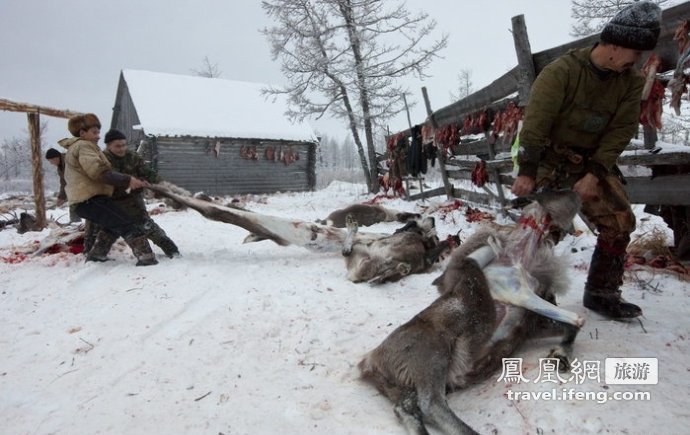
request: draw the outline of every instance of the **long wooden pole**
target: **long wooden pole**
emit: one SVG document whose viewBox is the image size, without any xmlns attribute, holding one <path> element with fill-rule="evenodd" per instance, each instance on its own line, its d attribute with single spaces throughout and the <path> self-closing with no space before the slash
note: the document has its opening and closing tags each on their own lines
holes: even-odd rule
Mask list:
<svg viewBox="0 0 690 435">
<path fill-rule="evenodd" d="M 454 197 L 453 191 L 454 189 L 449 180 L 448 177 L 445 164 L 445 151 L 443 147 L 439 147 L 438 144 L 434 143 L 437 149 L 439 165 L 446 195 L 449 200 Z M 434 117 L 426 87 L 422 87 L 422 92 L 428 117 L 434 129 L 438 129 L 438 124 Z"/>
<path fill-rule="evenodd" d="M 31 104 L 13 101 L 8 99 L 0 98 L 0 110 L 7 111 L 29 113 L 40 113 L 45 115 L 63 118 L 70 118 L 77 115 L 81 115 L 83 113 L 73 111 L 57 109 L 44 106 L 39 106 Z"/>
<path fill-rule="evenodd" d="M 412 125 L 409 108 L 408 103 L 407 103 L 405 94 L 403 92 L 402 96 L 404 103 L 405 108 L 407 116 L 408 124 L 411 134 L 412 132 Z"/>
<path fill-rule="evenodd" d="M 532 84 L 536 78 L 536 74 L 533 56 L 531 50 L 531 45 L 529 41 L 524 15 L 519 15 L 512 18 L 512 26 L 514 43 L 518 62 L 518 84 L 519 106 L 524 106 L 527 104 Z"/>
<path fill-rule="evenodd" d="M 46 215 L 44 189 L 43 180 L 41 143 L 40 134 L 40 120 L 39 113 L 29 113 L 27 114 L 31 145 L 31 153 L 33 173 L 33 185 L 35 205 L 36 224 L 38 228 L 45 228 L 47 223 Z"/>
</svg>

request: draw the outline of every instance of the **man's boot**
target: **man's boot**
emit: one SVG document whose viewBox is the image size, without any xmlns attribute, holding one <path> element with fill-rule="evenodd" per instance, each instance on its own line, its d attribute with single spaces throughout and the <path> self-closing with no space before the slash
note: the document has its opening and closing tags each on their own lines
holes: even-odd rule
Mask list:
<svg viewBox="0 0 690 435">
<path fill-rule="evenodd" d="M 107 256 L 112 246 L 118 238 L 118 236 L 112 233 L 102 230 L 98 231 L 98 232 L 92 247 L 87 254 L 86 261 L 104 262 L 108 260 Z"/>
<path fill-rule="evenodd" d="M 615 254 L 602 248 L 598 244 L 593 253 L 590 266 L 583 299 L 584 306 L 605 316 L 616 319 L 634 318 L 642 314 L 641 308 L 634 304 L 624 301 L 621 296 L 620 288 L 624 271 L 624 253 Z"/>
<path fill-rule="evenodd" d="M 124 240 L 130 247 L 137 260 L 136 266 L 145 266 L 158 264 L 154 254 L 152 251 L 146 236 L 138 236 L 136 237 L 128 237 Z"/>
<path fill-rule="evenodd" d="M 84 231 L 84 254 L 87 255 L 91 250 L 94 246 L 100 229 L 98 225 L 89 220 L 85 220 Z"/>
<path fill-rule="evenodd" d="M 172 258 L 180 256 L 179 250 L 175 243 L 170 239 L 162 228 L 156 224 L 150 217 L 146 222 L 143 227 L 146 232 L 146 236 L 149 240 L 162 249 L 167 257 Z"/>
<path fill-rule="evenodd" d="M 167 257 L 172 258 L 180 256 L 179 248 L 175 244 L 169 237 L 165 236 L 158 239 L 152 240 L 154 243 L 162 249 Z"/>
</svg>

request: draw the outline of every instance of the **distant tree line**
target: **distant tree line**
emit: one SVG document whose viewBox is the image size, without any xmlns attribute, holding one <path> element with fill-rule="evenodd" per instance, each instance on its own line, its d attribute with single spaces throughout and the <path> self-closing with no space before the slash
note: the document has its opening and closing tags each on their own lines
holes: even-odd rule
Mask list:
<svg viewBox="0 0 690 435">
<path fill-rule="evenodd" d="M 31 147 L 30 136 L 27 130 L 22 137 L 9 137 L 3 138 L 0 147 L 0 179 L 7 181 L 21 177 L 31 177 L 32 172 Z M 47 123 L 41 123 L 40 128 L 40 134 L 43 138 L 47 130 Z"/>
<path fill-rule="evenodd" d="M 28 140 L 25 138 L 12 137 L 3 139 L 0 149 L 0 176 L 3 181 L 8 181 L 13 178 L 17 178 L 30 173 L 31 165 Z"/>
</svg>

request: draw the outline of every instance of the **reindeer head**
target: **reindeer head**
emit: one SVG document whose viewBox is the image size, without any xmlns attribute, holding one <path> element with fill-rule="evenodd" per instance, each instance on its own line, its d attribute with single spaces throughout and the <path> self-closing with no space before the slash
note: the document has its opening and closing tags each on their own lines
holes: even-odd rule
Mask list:
<svg viewBox="0 0 690 435">
<path fill-rule="evenodd" d="M 581 206 L 581 201 L 578 194 L 570 190 L 557 190 L 553 191 L 544 191 L 533 194 L 527 197 L 518 199 L 518 203 L 522 202 L 523 209 L 518 225 L 529 226 L 542 233 L 541 239 L 545 242 L 549 240 L 556 243 L 562 239 L 565 234 L 572 231 L 572 221 L 579 211 Z M 524 205 L 526 199 L 530 202 L 526 205 Z"/>
</svg>

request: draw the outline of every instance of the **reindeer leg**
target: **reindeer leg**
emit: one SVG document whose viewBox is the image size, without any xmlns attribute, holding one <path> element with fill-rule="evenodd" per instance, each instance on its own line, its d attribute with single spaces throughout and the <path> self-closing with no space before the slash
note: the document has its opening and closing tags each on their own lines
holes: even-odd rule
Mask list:
<svg viewBox="0 0 690 435">
<path fill-rule="evenodd" d="M 558 345 L 551 349 L 548 355 L 549 358 L 555 358 L 560 361 L 559 370 L 564 372 L 570 370 L 570 359 L 574 342 L 580 330 L 580 328 L 570 324 L 539 316 L 533 316 L 532 323 L 528 326 L 530 339 L 560 336 L 561 340 Z"/>
<path fill-rule="evenodd" d="M 569 324 L 562 324 L 562 328 L 564 332 L 561 342 L 551 350 L 548 356 L 550 358 L 556 358 L 560 361 L 559 370 L 564 372 L 570 370 L 570 358 L 572 354 L 572 350 L 573 344 L 579 332 L 580 328 L 574 326 Z"/>
<path fill-rule="evenodd" d="M 450 408 L 447 403 L 445 391 L 445 383 L 439 387 L 434 389 L 418 388 L 418 405 L 425 422 L 437 428 L 444 434 L 456 434 L 477 435 L 479 434 L 459 418 Z"/>
<path fill-rule="evenodd" d="M 371 284 L 380 284 L 389 281 L 394 281 L 400 279 L 405 276 L 409 275 L 412 269 L 410 263 L 387 261 L 380 268 L 381 272 L 376 275 L 367 282 Z"/>
<path fill-rule="evenodd" d="M 485 270 L 485 274 L 489 282 L 492 297 L 500 302 L 524 308 L 548 318 L 573 325 L 578 328 L 584 324 L 584 317 L 559 307 L 541 298 L 534 292 L 535 280 L 521 265 L 512 266 L 490 265 Z"/>
<path fill-rule="evenodd" d="M 449 243 L 445 241 L 441 241 L 437 246 L 427 251 L 425 258 L 425 265 L 430 266 L 440 261 L 445 255 L 451 251 Z"/>
<path fill-rule="evenodd" d="M 346 215 L 346 223 L 347 233 L 343 245 L 341 252 L 343 256 L 349 256 L 352 251 L 352 246 L 354 242 L 355 236 L 358 230 L 358 223 L 355 219 L 351 213 Z"/>
<path fill-rule="evenodd" d="M 423 423 L 423 417 L 418 405 L 416 391 L 413 389 L 406 389 L 400 392 L 400 397 L 394 408 L 394 412 L 402 424 L 410 435 L 428 435 L 429 433 Z"/>
<path fill-rule="evenodd" d="M 479 267 L 483 269 L 489 265 L 497 256 L 496 252 L 492 246 L 488 245 L 489 246 L 483 246 L 469 254 L 467 258 L 473 259 L 479 266 Z"/>
</svg>

